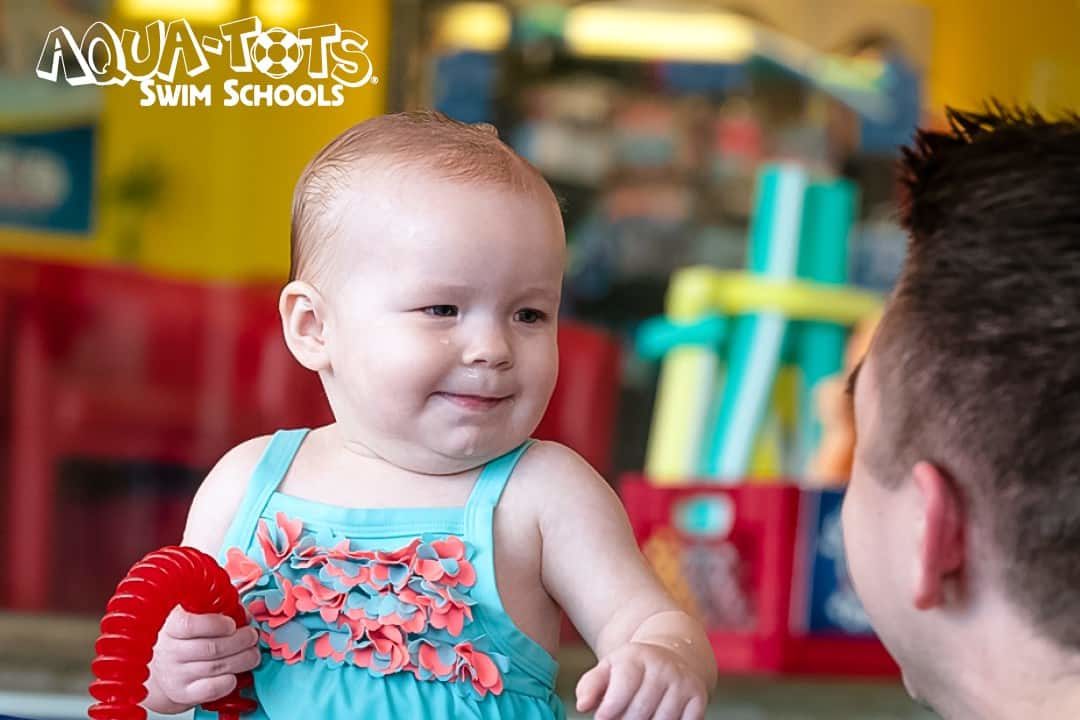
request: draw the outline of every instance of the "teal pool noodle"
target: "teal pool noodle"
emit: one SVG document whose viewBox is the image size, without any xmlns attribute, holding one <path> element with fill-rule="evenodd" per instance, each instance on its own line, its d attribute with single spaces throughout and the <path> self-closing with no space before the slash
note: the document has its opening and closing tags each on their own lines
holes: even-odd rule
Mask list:
<svg viewBox="0 0 1080 720">
<path fill-rule="evenodd" d="M 675 347 L 691 345 L 718 349 L 724 340 L 727 326 L 727 319 L 719 315 L 708 315 L 688 323 L 676 322 L 665 316 L 650 318 L 642 323 L 635 335 L 635 351 L 642 358 L 652 360 L 660 359 Z"/>
<path fill-rule="evenodd" d="M 827 284 L 845 284 L 848 279 L 850 236 L 856 212 L 857 192 L 855 185 L 847 180 L 834 180 L 829 182 L 811 183 L 806 193 L 798 271 L 799 278 Z M 793 467 L 786 469 L 794 477 L 803 477 L 809 462 L 821 442 L 822 430 L 815 395 L 816 388 L 822 380 L 843 371 L 848 328 L 834 323 L 807 321 L 799 324 L 794 345 L 795 361 L 799 369 L 798 420 Z"/>
<path fill-rule="evenodd" d="M 782 313 L 764 312 L 736 317 L 729 327 L 729 348 L 725 378 L 714 420 L 707 432 L 702 461 L 703 476 L 718 482 L 735 482 L 747 476 L 759 430 L 770 407 L 785 338 L 790 323 Z M 805 169 L 792 165 L 770 165 L 761 170 L 750 229 L 748 253 L 748 270 L 774 280 L 794 279 L 798 268 L 804 196 L 808 181 Z"/>
</svg>

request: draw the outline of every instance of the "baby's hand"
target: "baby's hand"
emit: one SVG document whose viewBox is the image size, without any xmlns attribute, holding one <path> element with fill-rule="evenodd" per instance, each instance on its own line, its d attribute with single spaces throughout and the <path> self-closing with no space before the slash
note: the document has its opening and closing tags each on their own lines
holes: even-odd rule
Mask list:
<svg viewBox="0 0 1080 720">
<path fill-rule="evenodd" d="M 151 678 L 166 699 L 174 705 L 188 708 L 219 699 L 233 690 L 236 684 L 235 674 L 254 669 L 261 661 L 257 631 L 250 626 L 237 629 L 233 620 L 221 614 L 191 614 L 178 607 L 171 612 L 158 636 L 151 663 Z"/>
<path fill-rule="evenodd" d="M 600 660 L 595 667 L 583 675 L 577 686 L 577 711 L 583 712 L 595 711 L 595 720 L 703 720 L 707 698 L 706 684 L 677 653 L 657 645 L 631 641 Z"/>
</svg>

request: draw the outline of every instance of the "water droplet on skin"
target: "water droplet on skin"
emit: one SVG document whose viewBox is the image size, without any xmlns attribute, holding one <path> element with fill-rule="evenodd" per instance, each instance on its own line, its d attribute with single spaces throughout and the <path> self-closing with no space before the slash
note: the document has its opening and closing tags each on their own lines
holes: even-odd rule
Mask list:
<svg viewBox="0 0 1080 720">
<path fill-rule="evenodd" d="M 479 371 L 474 368 L 467 368 L 465 371 L 465 376 L 471 379 L 475 379 L 479 377 Z"/>
</svg>

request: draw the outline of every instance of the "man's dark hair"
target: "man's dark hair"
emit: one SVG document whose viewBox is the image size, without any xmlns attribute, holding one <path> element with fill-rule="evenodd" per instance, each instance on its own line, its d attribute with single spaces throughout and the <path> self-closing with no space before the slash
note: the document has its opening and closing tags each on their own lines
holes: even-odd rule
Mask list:
<svg viewBox="0 0 1080 720">
<path fill-rule="evenodd" d="M 908 257 L 874 343 L 874 368 L 880 395 L 881 441 L 869 457 L 887 483 L 899 483 L 918 459 L 934 462 L 955 481 L 977 532 L 984 532 L 1000 564 L 1008 594 L 1044 634 L 1064 647 L 1080 650 L 1080 122 L 1074 113 L 1052 121 L 1031 110 L 1008 109 L 996 103 L 982 112 L 947 111 L 948 132 L 921 131 L 902 155 L 902 221 L 910 237 Z"/>
</svg>

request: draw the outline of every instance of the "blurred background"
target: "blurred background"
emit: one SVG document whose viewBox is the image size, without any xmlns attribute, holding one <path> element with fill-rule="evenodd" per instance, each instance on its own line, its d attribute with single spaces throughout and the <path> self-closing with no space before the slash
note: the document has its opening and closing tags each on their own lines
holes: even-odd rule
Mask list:
<svg viewBox="0 0 1080 720">
<path fill-rule="evenodd" d="M 226 449 L 254 435 L 331 419 L 318 381 L 292 361 L 280 338 L 275 297 L 288 272 L 289 214 L 293 182 L 314 152 L 347 126 L 382 112 L 432 107 L 463 121 L 493 123 L 507 142 L 544 172 L 562 202 L 570 247 L 560 331 L 561 381 L 537 435 L 575 447 L 620 490 L 642 548 L 675 596 L 708 624 L 723 677 L 712 713 L 724 718 L 929 718 L 902 693 L 896 669 L 870 631 L 845 573 L 837 516 L 854 436 L 841 378 L 861 353 L 904 254 L 904 236 L 895 223 L 897 150 L 918 126 L 940 126 L 945 105 L 976 109 L 990 96 L 1051 112 L 1080 106 L 1080 3 L 1075 0 L 660 0 L 465 2 L 414 0 L 0 0 L 0 513 L 0 649 L 0 714 L 60 719 L 84 716 L 96 625 L 117 582 L 143 553 L 179 541 L 190 499 L 205 472 Z M 82 55 L 106 52 L 92 41 L 97 20 L 117 30 L 185 18 L 197 38 L 217 34 L 219 25 L 250 16 L 287 31 L 334 22 L 363 36 L 373 75 L 332 106 L 226 106 L 224 82 L 319 86 L 280 35 L 252 51 L 253 71 L 239 75 L 211 51 L 208 72 L 187 80 L 181 64 L 175 83 L 213 84 L 213 102 L 162 108 L 161 87 L 71 85 Z M 568 627 L 561 685 L 568 692 L 592 659 Z M 59 83 L 38 76 L 50 63 L 58 26 L 69 29 L 74 47 L 62 47 Z"/>
</svg>

